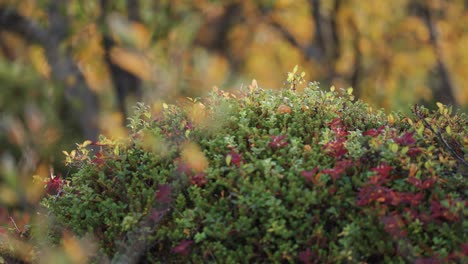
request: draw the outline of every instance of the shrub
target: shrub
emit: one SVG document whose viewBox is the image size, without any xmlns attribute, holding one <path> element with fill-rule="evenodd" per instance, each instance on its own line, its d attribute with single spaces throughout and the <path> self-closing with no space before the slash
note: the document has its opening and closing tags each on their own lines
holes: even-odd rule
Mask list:
<svg viewBox="0 0 468 264">
<path fill-rule="evenodd" d="M 439 104 L 436 112 L 416 105 L 411 116 L 394 113 L 387 115 L 381 111 L 374 111 L 362 101 L 354 101 L 351 89 L 340 91 L 321 91 L 314 82 L 299 92 L 295 88 L 302 76 L 291 73 L 289 80 L 291 87 L 278 91 L 264 90 L 253 85 L 237 94 L 214 90 L 206 100 L 190 100 L 177 106 L 164 104 L 163 112 L 152 115 L 148 107 L 140 104 L 130 125 L 132 133 L 127 142 L 103 138 L 98 142 L 86 142 L 72 153 L 66 153 L 69 164 L 79 169 L 66 180 L 55 179 L 51 194 L 44 203 L 63 225 L 80 235 L 91 233 L 99 240 L 103 252 L 110 256 L 122 256 L 133 253 L 150 262 L 208 262 L 237 263 L 241 262 L 338 263 L 412 262 L 421 263 L 466 260 L 466 185 L 467 117 L 463 113 L 452 114 L 451 109 Z M 88 145 L 94 145 L 95 151 L 90 151 Z"/>
</svg>

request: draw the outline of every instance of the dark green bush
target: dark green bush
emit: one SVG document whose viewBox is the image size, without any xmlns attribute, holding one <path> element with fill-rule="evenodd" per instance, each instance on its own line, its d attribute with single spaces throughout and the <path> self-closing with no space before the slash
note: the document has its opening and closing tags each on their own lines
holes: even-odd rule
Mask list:
<svg viewBox="0 0 468 264">
<path fill-rule="evenodd" d="M 361 101 L 354 101 L 351 89 L 340 91 L 321 91 L 314 82 L 298 93 L 294 89 L 301 76 L 292 75 L 289 81 L 292 89 L 271 91 L 252 86 L 236 95 L 216 90 L 204 101 L 191 100 L 179 106 L 165 105 L 163 112 L 153 115 L 147 107 L 140 105 L 131 124 L 132 133 L 129 142 L 118 142 L 103 138 L 94 144 L 97 151 L 89 152 L 86 142 L 67 157 L 69 163 L 80 169 L 68 179 L 49 181 L 50 195 L 44 202 L 62 224 L 80 235 L 92 232 L 100 242 L 103 251 L 109 256 L 125 254 L 121 247 L 139 245 L 144 254 L 141 258 L 151 262 L 236 263 L 267 262 L 344 263 L 464 262 L 467 254 L 466 233 L 467 119 L 465 114 L 452 114 L 450 109 L 442 105 L 434 112 L 415 105 L 411 117 L 395 113 L 388 116 L 380 111 L 374 111 Z"/>
</svg>

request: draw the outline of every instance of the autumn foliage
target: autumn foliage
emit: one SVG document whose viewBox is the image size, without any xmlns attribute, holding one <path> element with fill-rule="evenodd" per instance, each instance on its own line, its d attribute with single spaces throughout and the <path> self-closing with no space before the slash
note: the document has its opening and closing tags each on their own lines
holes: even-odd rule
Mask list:
<svg viewBox="0 0 468 264">
<path fill-rule="evenodd" d="M 311 82 L 301 92 L 286 88 L 275 92 L 260 88 L 254 83 L 234 94 L 216 90 L 202 100 L 189 99 L 189 104 L 202 105 L 204 121 L 194 124 L 195 118 L 176 105 L 164 105 L 158 113 L 140 104 L 130 122 L 132 133 L 129 139 L 112 140 L 101 137 L 98 151 L 83 153 L 88 147 L 80 147 L 69 163 L 79 169 L 62 186 L 62 194 L 50 196 L 43 202 L 60 224 L 80 236 L 91 235 L 96 238 L 102 251 L 95 258 L 110 258 L 138 252 L 138 258 L 153 262 L 252 262 L 354 263 L 399 262 L 423 263 L 464 262 L 467 257 L 467 246 L 464 232 L 466 197 L 466 159 L 467 115 L 451 112 L 450 108 L 439 103 L 437 112 L 416 105 L 408 116 L 397 113 L 386 115 L 353 98 L 351 89 L 324 91 Z M 54 188 L 59 180 L 54 178 L 48 184 Z M 289 111 L 278 111 L 278 107 L 285 108 L 286 103 Z M 158 149 L 147 146 L 156 142 Z"/>
</svg>

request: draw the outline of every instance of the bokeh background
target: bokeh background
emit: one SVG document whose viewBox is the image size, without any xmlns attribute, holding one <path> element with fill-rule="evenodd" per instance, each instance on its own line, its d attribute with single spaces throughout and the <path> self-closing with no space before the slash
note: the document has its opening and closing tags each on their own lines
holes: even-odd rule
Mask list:
<svg viewBox="0 0 468 264">
<path fill-rule="evenodd" d="M 49 177 L 52 168 L 65 175 L 62 150 L 70 150 L 85 139 L 96 140 L 100 133 L 113 137 L 126 136 L 125 121 L 136 101 L 142 101 L 157 108 L 164 102 L 174 102 L 182 98 L 203 96 L 215 86 L 225 90 L 238 89 L 255 78 L 262 88 L 280 89 L 288 73 L 296 64 L 307 74 L 305 79 L 320 82 L 324 89 L 332 85 L 338 88 L 354 87 L 354 94 L 374 107 L 407 112 L 411 104 L 419 103 L 432 107 L 438 102 L 452 105 L 462 111 L 468 110 L 468 0 L 397 0 L 387 1 L 365 0 L 170 0 L 0 0 L 0 225 L 24 233 L 44 191 L 42 179 Z"/>
</svg>

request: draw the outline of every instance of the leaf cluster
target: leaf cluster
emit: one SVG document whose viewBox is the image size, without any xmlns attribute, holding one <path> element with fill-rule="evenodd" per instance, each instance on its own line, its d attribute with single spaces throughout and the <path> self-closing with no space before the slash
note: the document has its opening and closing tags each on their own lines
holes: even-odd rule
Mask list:
<svg viewBox="0 0 468 264">
<path fill-rule="evenodd" d="M 133 134 L 125 143 L 105 139 L 95 144 L 101 149 L 84 160 L 77 160 L 80 170 L 72 175 L 60 196 L 47 198 L 44 203 L 62 223 L 78 234 L 92 233 L 100 240 L 102 249 L 109 255 L 116 254 L 116 242 L 133 244 L 126 234 L 147 219 L 154 219 L 144 257 L 151 262 L 271 262 L 308 263 L 371 262 L 461 261 L 466 258 L 466 234 L 466 166 L 462 160 L 467 154 L 467 116 L 461 113 L 451 114 L 447 107 L 439 104 L 439 111 L 432 112 L 422 107 L 416 107 L 413 115 L 405 116 L 398 113 L 386 115 L 353 98 L 352 89 L 323 91 L 319 89 L 317 83 L 310 83 L 300 93 L 291 88 L 275 91 L 261 89 L 254 84 L 236 94 L 215 90 L 204 100 L 192 100 L 180 105 L 164 105 L 162 112 L 152 115 L 150 109 L 140 104 L 136 116 L 131 122 Z M 158 209 L 161 203 L 170 203 L 169 212 Z"/>
</svg>

